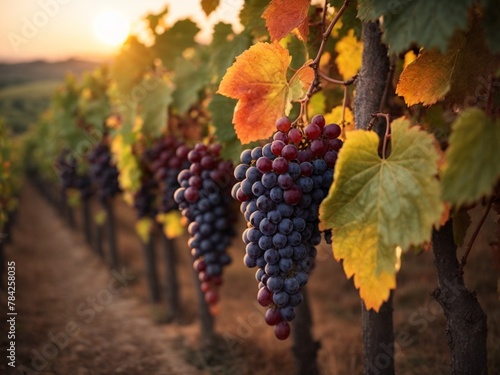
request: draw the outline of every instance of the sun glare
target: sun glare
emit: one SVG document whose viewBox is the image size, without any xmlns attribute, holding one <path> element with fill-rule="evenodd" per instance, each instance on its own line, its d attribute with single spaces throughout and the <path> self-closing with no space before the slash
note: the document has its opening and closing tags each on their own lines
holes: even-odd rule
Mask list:
<svg viewBox="0 0 500 375">
<path fill-rule="evenodd" d="M 97 15 L 94 19 L 93 26 L 95 34 L 100 41 L 110 46 L 117 46 L 123 43 L 126 39 L 130 31 L 130 24 L 124 15 L 116 11 L 106 11 Z"/>
</svg>

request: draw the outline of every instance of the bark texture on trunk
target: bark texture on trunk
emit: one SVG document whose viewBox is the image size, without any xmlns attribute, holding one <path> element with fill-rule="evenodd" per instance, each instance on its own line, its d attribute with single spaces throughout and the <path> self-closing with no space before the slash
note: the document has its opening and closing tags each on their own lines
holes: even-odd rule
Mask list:
<svg viewBox="0 0 500 375">
<path fill-rule="evenodd" d="M 363 50 L 362 59 L 362 66 L 356 82 L 356 95 L 354 101 L 354 112 L 356 129 L 366 129 L 372 118 L 372 114 L 378 112 L 383 98 L 390 67 L 386 46 L 381 41 L 381 31 L 378 22 L 367 22 L 362 25 Z M 395 374 L 394 363 L 394 338 L 392 312 L 392 293 L 391 298 L 382 305 L 379 312 L 368 311 L 362 302 L 362 324 L 363 332 L 365 375 L 391 375 Z M 381 135 L 385 130 L 385 121 L 378 121 L 373 128 Z"/>
<path fill-rule="evenodd" d="M 474 292 L 469 291 L 465 286 L 463 277 L 460 273 L 456 252 L 457 248 L 454 242 L 452 221 L 450 220 L 439 230 L 433 232 L 433 248 L 438 275 L 439 287 L 432 293 L 443 309 L 447 323 L 446 330 L 446 335 L 451 358 L 450 365 L 450 374 L 455 375 L 484 375 L 488 374 L 487 363 L 487 318 L 478 301 Z"/>
<path fill-rule="evenodd" d="M 314 340 L 312 336 L 311 328 L 313 324 L 311 312 L 308 299 L 307 288 L 302 288 L 303 300 L 301 304 L 296 307 L 296 317 L 293 322 L 292 330 L 293 340 L 293 350 L 296 366 L 296 374 L 299 375 L 305 374 L 310 375 L 315 375 L 319 374 L 319 371 L 317 363 L 317 353 L 321 345 L 318 341 Z"/>
</svg>

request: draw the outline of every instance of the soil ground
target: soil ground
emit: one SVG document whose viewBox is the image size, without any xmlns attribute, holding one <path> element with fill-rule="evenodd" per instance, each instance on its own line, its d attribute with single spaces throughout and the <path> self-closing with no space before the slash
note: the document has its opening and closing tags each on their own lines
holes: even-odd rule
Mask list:
<svg viewBox="0 0 500 375">
<path fill-rule="evenodd" d="M 236 238 L 230 252 L 234 260 L 225 273 L 216 327 L 222 341 L 209 350 L 199 350 L 199 328 L 197 320 L 196 296 L 185 235 L 177 240 L 177 264 L 182 302 L 182 315 L 175 323 L 165 324 L 166 302 L 153 306 L 149 301 L 142 246 L 135 232 L 135 214 L 123 201 L 117 200 L 115 207 L 120 258 L 125 268 L 111 273 L 106 264 L 84 241 L 79 220 L 78 231 L 70 229 L 67 224 L 33 187 L 27 185 L 23 192 L 22 203 L 10 244 L 5 249 L 6 261 L 16 261 L 16 372 L 5 365 L 5 356 L 0 363 L 0 373 L 57 374 L 243 374 L 293 374 L 292 339 L 282 342 L 275 339 L 273 332 L 263 321 L 263 309 L 255 302 L 257 287 L 253 270 L 247 269 L 242 263 L 244 248 L 240 239 Z M 395 335 L 406 338 L 396 342 L 397 374 L 448 374 L 448 352 L 446 344 L 444 316 L 430 295 L 437 285 L 432 252 L 409 253 L 404 255 L 394 302 Z M 322 244 L 319 248 L 317 265 L 308 285 L 314 323 L 312 330 L 314 337 L 321 342 L 318 361 L 323 375 L 361 374 L 363 370 L 359 298 L 351 280 L 346 280 L 341 265 L 333 260 L 330 247 Z M 479 300 L 488 317 L 488 344 L 490 374 L 500 373 L 500 303 L 497 291 L 499 272 L 490 245 L 494 233 L 493 220 L 487 220 L 470 256 L 465 271 L 467 286 L 476 291 Z M 163 266 L 163 250 L 159 242 L 156 247 L 159 272 L 163 296 L 168 288 Z M 0 341 L 2 356 L 7 352 L 7 325 L 2 321 Z M 6 319 L 5 275 L 0 293 L 1 320 Z M 245 225 L 239 223 L 239 234 Z"/>
</svg>

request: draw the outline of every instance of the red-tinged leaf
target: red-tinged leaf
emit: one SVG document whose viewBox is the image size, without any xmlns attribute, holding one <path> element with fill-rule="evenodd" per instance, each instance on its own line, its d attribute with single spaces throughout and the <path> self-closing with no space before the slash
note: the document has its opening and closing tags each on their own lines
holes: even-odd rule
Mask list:
<svg viewBox="0 0 500 375">
<path fill-rule="evenodd" d="M 307 36 L 309 31 L 308 22 L 308 12 L 310 4 L 310 0 L 272 0 L 271 2 L 262 15 L 262 16 L 266 21 L 266 25 L 273 41 L 281 39 L 297 27 L 303 40 L 307 40 Z"/>
<path fill-rule="evenodd" d="M 290 95 L 291 93 L 290 99 L 293 101 L 297 101 L 302 98 L 303 98 L 314 79 L 314 71 L 309 65 L 313 60 L 309 60 L 298 70 L 290 80 L 289 85 L 291 90 Z"/>
<path fill-rule="evenodd" d="M 274 132 L 276 119 L 290 111 L 290 101 L 298 99 L 304 95 L 304 89 L 311 80 L 311 69 L 305 66 L 301 68 L 291 80 L 289 85 L 286 76 L 291 60 L 289 52 L 276 42 L 272 44 L 266 43 L 258 43 L 237 57 L 235 62 L 227 71 L 219 87 L 218 93 L 231 98 L 239 100 L 236 106 L 233 119 L 236 134 L 242 143 L 265 139 L 270 137 Z"/>
</svg>

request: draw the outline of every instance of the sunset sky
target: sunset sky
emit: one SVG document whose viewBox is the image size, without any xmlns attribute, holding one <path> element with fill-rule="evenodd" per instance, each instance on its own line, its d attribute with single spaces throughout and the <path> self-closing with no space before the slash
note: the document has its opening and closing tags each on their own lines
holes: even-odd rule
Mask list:
<svg viewBox="0 0 500 375">
<path fill-rule="evenodd" d="M 28 0 L 20 0 L 14 1 L 0 0 L 0 61 L 16 62 L 35 59 L 58 60 L 72 57 L 97 60 L 110 57 L 117 49 L 116 43 L 126 32 L 128 25 L 133 30 L 138 28 L 140 18 L 152 12 L 157 13 L 169 5 L 168 23 L 172 23 L 179 19 L 190 17 L 196 21 L 202 30 L 197 37 L 201 41 L 210 39 L 212 25 L 221 20 L 234 23 L 244 0 L 221 0 L 219 8 L 207 18 L 201 9 L 200 0 Z"/>
</svg>

